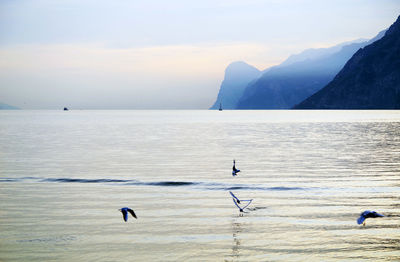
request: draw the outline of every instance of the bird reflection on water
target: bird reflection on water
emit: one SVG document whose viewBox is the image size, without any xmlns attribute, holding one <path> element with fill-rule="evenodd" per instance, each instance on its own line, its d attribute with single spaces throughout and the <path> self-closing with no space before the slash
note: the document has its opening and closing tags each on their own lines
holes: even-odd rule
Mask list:
<svg viewBox="0 0 400 262">
<path fill-rule="evenodd" d="M 234 258 L 237 260 L 239 260 L 240 255 L 240 251 L 241 241 L 239 237 L 239 233 L 240 233 L 243 231 L 242 224 L 235 221 L 233 221 L 232 224 L 232 234 L 233 238 L 232 253 L 232 258 Z"/>
</svg>

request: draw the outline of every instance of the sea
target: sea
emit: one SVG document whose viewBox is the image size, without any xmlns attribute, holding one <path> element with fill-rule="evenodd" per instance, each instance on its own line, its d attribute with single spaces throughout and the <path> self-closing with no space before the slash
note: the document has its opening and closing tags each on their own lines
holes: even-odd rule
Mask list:
<svg viewBox="0 0 400 262">
<path fill-rule="evenodd" d="M 104 110 L 2 110 L 0 114 L 0 261 L 317 261 L 400 261 L 400 111 L 284 110 L 237 111 L 233 110 Z M 385 217 L 366 219 L 365 226 L 357 224 L 357 219 L 364 210 L 376 211 Z M 253 200 L 241 213 L 234 202 L 230 192 L 242 200 Z M 123 207 L 131 207 L 137 215 L 137 219 L 130 216 L 126 223 L 119 211 Z M 241 172 L 232 177 L 233 159 Z"/>
</svg>

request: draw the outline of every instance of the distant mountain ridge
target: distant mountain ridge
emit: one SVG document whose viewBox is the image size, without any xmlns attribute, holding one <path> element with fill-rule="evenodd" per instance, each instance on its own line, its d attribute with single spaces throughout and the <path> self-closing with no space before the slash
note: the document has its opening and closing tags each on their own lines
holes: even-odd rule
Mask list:
<svg viewBox="0 0 400 262">
<path fill-rule="evenodd" d="M 0 103 L 0 110 L 16 110 L 20 108 L 17 108 L 17 107 L 2 103 Z"/>
<path fill-rule="evenodd" d="M 309 60 L 314 60 L 327 57 L 341 51 L 342 48 L 346 46 L 355 46 L 357 45 L 364 46 L 374 42 L 380 39 L 384 36 L 387 29 L 386 29 L 379 32 L 376 36 L 371 39 L 362 38 L 351 41 L 347 41 L 336 45 L 331 47 L 323 48 L 313 48 L 307 49 L 297 54 L 290 55 L 289 57 L 276 67 L 280 67 L 287 66 L 294 63 Z"/>
<path fill-rule="evenodd" d="M 239 100 L 242 95 L 245 88 L 249 83 L 251 81 L 257 78 L 261 75 L 261 71 L 254 67 L 246 63 L 241 61 L 231 63 L 226 69 L 224 79 L 221 85 L 216 101 L 210 109 L 218 109 L 221 102 L 221 104 L 224 109 L 235 109 L 237 104 Z"/>
<path fill-rule="evenodd" d="M 329 84 L 318 92 L 303 101 L 293 108 L 298 109 L 400 109 L 400 15 L 394 24 L 390 27 L 382 38 L 357 51 Z"/>
<path fill-rule="evenodd" d="M 297 54 L 290 55 L 286 60 L 279 65 L 280 67 L 285 66 L 286 66 L 299 62 L 307 60 L 313 60 L 322 58 L 333 54 L 339 52 L 342 47 L 348 45 L 355 43 L 362 43 L 368 41 L 368 39 L 359 39 L 352 41 L 348 41 L 331 47 L 325 48 L 313 48 L 307 49 Z"/>
<path fill-rule="evenodd" d="M 348 44 L 342 44 L 333 47 L 312 52 L 306 50 L 295 57 L 291 56 L 279 66 L 274 67 L 267 71 L 258 79 L 247 86 L 237 105 L 236 109 L 290 109 L 328 84 L 357 50 L 369 44 L 383 36 L 384 30 L 375 37 L 369 41 L 361 42 L 351 42 Z"/>
</svg>

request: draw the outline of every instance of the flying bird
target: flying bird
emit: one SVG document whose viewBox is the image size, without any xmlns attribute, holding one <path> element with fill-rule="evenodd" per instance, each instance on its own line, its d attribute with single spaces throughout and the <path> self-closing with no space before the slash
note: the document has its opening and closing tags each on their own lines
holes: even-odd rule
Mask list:
<svg viewBox="0 0 400 262">
<path fill-rule="evenodd" d="M 232 176 L 236 176 L 238 172 L 239 174 L 240 170 L 238 169 L 236 169 L 235 164 L 235 160 L 233 160 L 233 161 Z"/>
<path fill-rule="evenodd" d="M 127 207 L 124 207 L 118 210 L 121 211 L 123 216 L 124 221 L 127 222 L 128 218 L 128 212 L 135 218 L 137 219 L 137 217 L 134 211 L 131 209 Z"/>
<path fill-rule="evenodd" d="M 235 201 L 236 199 L 236 202 L 240 204 L 240 200 L 230 191 L 229 192 L 233 198 Z"/>
<path fill-rule="evenodd" d="M 360 216 L 357 220 L 358 225 L 359 224 L 363 224 L 364 227 L 365 225 L 365 220 L 368 218 L 372 218 L 383 217 L 385 216 L 374 211 L 371 211 L 367 210 L 363 212 L 362 212 Z"/>
<path fill-rule="evenodd" d="M 245 208 L 249 206 L 251 203 L 253 199 L 245 200 L 241 200 L 234 195 L 231 191 L 229 191 L 230 195 L 231 193 L 232 199 L 234 203 L 239 209 L 240 213 L 243 213 Z M 241 204 L 243 202 L 248 202 L 247 204 L 242 207 L 238 204 Z"/>
</svg>

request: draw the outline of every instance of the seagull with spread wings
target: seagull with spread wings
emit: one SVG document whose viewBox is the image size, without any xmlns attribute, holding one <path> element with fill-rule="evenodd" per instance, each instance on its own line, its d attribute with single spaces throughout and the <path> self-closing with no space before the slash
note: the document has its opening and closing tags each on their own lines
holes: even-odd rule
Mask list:
<svg viewBox="0 0 400 262">
<path fill-rule="evenodd" d="M 380 214 L 375 211 L 371 211 L 367 210 L 363 212 L 362 212 L 360 216 L 357 220 L 358 225 L 359 224 L 363 224 L 364 227 L 365 225 L 365 221 L 367 218 L 371 218 L 384 217 L 384 215 Z"/>
<path fill-rule="evenodd" d="M 234 195 L 233 192 L 229 191 L 229 192 L 231 195 L 234 203 L 239 209 L 240 213 L 243 213 L 245 208 L 249 206 L 251 203 L 253 199 L 245 200 L 241 200 Z M 246 204 L 242 207 L 238 204 L 243 204 L 243 202 L 247 202 L 247 204 Z"/>
<path fill-rule="evenodd" d="M 137 217 L 134 211 L 131 209 L 127 207 L 124 207 L 118 210 L 121 211 L 123 216 L 124 221 L 127 222 L 128 218 L 128 212 L 135 218 L 137 219 Z"/>
</svg>

